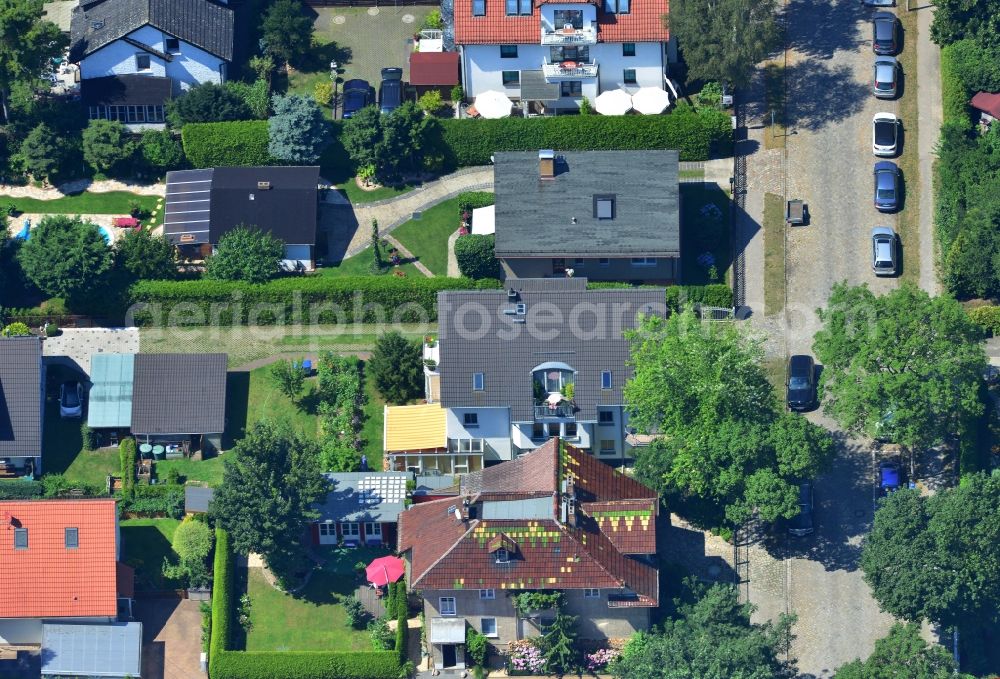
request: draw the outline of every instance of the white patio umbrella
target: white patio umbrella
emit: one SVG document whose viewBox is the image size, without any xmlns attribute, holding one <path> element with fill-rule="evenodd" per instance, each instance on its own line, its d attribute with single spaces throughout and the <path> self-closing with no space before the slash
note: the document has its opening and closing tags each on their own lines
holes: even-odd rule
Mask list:
<svg viewBox="0 0 1000 679">
<path fill-rule="evenodd" d="M 597 112 L 603 115 L 623 115 L 633 108 L 632 99 L 628 92 L 621 89 L 616 89 L 603 92 L 595 99 L 595 108 Z"/>
<path fill-rule="evenodd" d="M 491 90 L 482 93 L 475 98 L 474 105 L 476 109 L 482 117 L 490 119 L 502 118 L 510 116 L 513 102 L 506 94 L 498 91 Z"/>
<path fill-rule="evenodd" d="M 663 112 L 670 104 L 669 94 L 663 89 L 656 87 L 644 87 L 639 89 L 636 93 L 632 95 L 632 105 L 635 110 L 643 114 L 658 114 Z"/>
</svg>

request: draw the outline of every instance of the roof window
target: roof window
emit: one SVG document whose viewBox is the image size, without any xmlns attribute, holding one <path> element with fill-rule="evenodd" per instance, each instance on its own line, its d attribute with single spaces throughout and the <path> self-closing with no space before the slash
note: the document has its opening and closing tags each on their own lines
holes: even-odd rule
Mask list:
<svg viewBox="0 0 1000 679">
<path fill-rule="evenodd" d="M 66 527 L 64 533 L 64 537 L 65 547 L 68 549 L 75 549 L 79 547 L 78 528 L 74 527 Z"/>
<path fill-rule="evenodd" d="M 593 200 L 594 218 L 601 220 L 610 220 L 615 218 L 615 195 L 595 195 Z"/>
<path fill-rule="evenodd" d="M 15 528 L 14 535 L 14 546 L 16 550 L 24 550 L 28 549 L 28 532 L 26 528 Z"/>
</svg>

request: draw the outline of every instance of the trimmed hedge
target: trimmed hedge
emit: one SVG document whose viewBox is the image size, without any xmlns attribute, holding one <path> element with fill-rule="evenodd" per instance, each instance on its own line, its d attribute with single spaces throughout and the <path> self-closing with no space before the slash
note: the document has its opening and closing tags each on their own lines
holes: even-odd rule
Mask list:
<svg viewBox="0 0 1000 679">
<path fill-rule="evenodd" d="M 268 165 L 275 162 L 268 152 L 268 121 L 263 120 L 208 123 L 191 123 L 183 126 L 181 135 L 184 152 L 193 167 L 247 166 Z"/>
<path fill-rule="evenodd" d="M 136 325 L 156 325 L 172 324 L 194 326 L 213 324 L 227 325 L 250 322 L 256 325 L 280 325 L 301 323 L 400 322 L 432 321 L 437 319 L 437 293 L 444 290 L 499 289 L 500 282 L 489 278 L 477 281 L 450 278 L 338 277 L 311 276 L 279 279 L 261 285 L 235 281 L 194 280 L 190 281 L 140 281 L 131 288 L 131 303 L 151 306 L 131 309 Z"/>
<path fill-rule="evenodd" d="M 228 532 L 216 526 L 215 552 L 213 566 L 213 581 L 211 627 L 211 638 L 209 648 L 209 675 L 214 678 L 218 676 L 216 672 L 216 663 L 224 654 L 230 641 L 234 597 L 233 586 L 233 575 L 234 559 L 229 544 Z"/>
<path fill-rule="evenodd" d="M 457 263 L 462 275 L 475 280 L 480 279 L 496 279 L 502 275 L 502 269 L 495 255 L 495 236 L 491 234 L 468 234 L 459 237 L 455 242 L 454 250 Z"/>
<path fill-rule="evenodd" d="M 721 111 L 709 108 L 699 112 L 683 104 L 667 116 L 564 116 L 529 118 L 475 119 L 455 119 L 441 120 L 447 160 L 454 166 L 487 165 L 493 153 L 507 151 L 533 151 L 550 147 L 562 151 L 597 150 L 679 149 L 681 161 L 699 161 L 708 159 L 713 151 L 724 154 L 731 151 L 733 137 L 730 117 Z"/>
<path fill-rule="evenodd" d="M 495 195 L 493 192 L 479 191 L 474 192 L 466 192 L 459 195 L 459 210 L 463 212 L 494 205 L 495 203 Z"/>
<path fill-rule="evenodd" d="M 0 480 L 0 500 L 21 500 L 42 498 L 44 495 L 44 485 L 39 481 L 31 481 L 20 479 L 6 480 Z"/>
<path fill-rule="evenodd" d="M 940 67 L 942 91 L 942 111 L 944 123 L 956 123 L 965 128 L 970 128 L 972 124 L 968 102 L 970 97 L 967 88 L 960 76 L 957 61 L 958 44 L 951 44 L 940 49 Z"/>
<path fill-rule="evenodd" d="M 401 580 L 397 583 L 394 599 L 395 610 L 397 622 L 395 649 L 398 656 L 398 661 L 401 666 L 408 661 L 408 609 L 407 592 L 405 582 Z"/>
<path fill-rule="evenodd" d="M 1000 336 L 1000 306 L 985 305 L 971 309 L 968 313 L 971 320 L 993 336 Z"/>
<path fill-rule="evenodd" d="M 702 286 L 696 285 L 676 285 L 668 287 L 666 291 L 666 302 L 668 307 L 674 310 L 680 309 L 683 305 L 688 303 L 727 308 L 733 308 L 733 297 L 732 290 L 726 284 L 711 284 Z"/>
</svg>

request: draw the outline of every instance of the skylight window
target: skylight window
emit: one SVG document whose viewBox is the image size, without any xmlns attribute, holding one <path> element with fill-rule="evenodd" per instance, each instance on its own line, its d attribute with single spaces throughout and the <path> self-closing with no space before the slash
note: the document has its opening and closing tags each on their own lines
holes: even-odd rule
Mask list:
<svg viewBox="0 0 1000 679">
<path fill-rule="evenodd" d="M 616 210 L 615 199 L 615 195 L 595 195 L 593 205 L 594 213 L 594 217 L 600 220 L 610 220 L 615 218 Z"/>
</svg>

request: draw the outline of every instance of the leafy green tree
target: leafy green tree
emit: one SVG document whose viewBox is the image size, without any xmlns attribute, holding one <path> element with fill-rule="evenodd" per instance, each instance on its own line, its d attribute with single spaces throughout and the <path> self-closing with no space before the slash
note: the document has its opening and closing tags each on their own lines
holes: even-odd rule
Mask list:
<svg viewBox="0 0 1000 679">
<path fill-rule="evenodd" d="M 812 423 L 803 416 L 793 413 L 782 413 L 770 427 L 770 442 L 775 451 L 779 473 L 786 478 L 802 480 L 815 478 L 828 467 L 834 455 L 834 444 L 829 431 Z"/>
<path fill-rule="evenodd" d="M 1000 17 L 998 17 L 996 4 L 990 0 L 933 0 L 936 8 L 931 28 L 931 37 L 937 44 L 944 46 L 964 38 L 972 38 L 986 47 L 1000 47 Z"/>
<path fill-rule="evenodd" d="M 63 215 L 48 215 L 31 231 L 31 237 L 19 250 L 19 261 L 25 274 L 44 294 L 74 300 L 98 288 L 112 268 L 113 260 L 111 251 L 96 225 L 74 217 Z"/>
<path fill-rule="evenodd" d="M 240 81 L 230 81 L 225 84 L 226 88 L 241 98 L 255 119 L 266 119 L 269 115 L 271 94 L 269 80 L 259 78 L 250 84 Z"/>
<path fill-rule="evenodd" d="M 318 515 L 312 506 L 327 493 L 327 486 L 318 464 L 318 451 L 315 443 L 301 438 L 285 425 L 262 421 L 251 426 L 244 437 L 225 455 L 223 482 L 215 491 L 211 510 L 222 527 L 229 532 L 234 550 L 241 554 L 260 553 L 271 570 L 282 583 L 287 584 L 293 581 L 295 573 L 309 567 L 304 526 Z"/>
<path fill-rule="evenodd" d="M 404 404 L 420 396 L 423 388 L 423 374 L 420 344 L 403 337 L 399 332 L 389 332 L 378 336 L 372 356 L 367 365 L 366 371 L 374 381 L 375 387 L 387 402 L 393 404 Z"/>
<path fill-rule="evenodd" d="M 82 133 L 82 143 L 84 160 L 93 168 L 99 172 L 106 172 L 111 170 L 116 166 L 132 156 L 135 146 L 130 137 L 130 133 L 121 122 L 106 120 L 91 120 Z"/>
<path fill-rule="evenodd" d="M 795 677 L 794 664 L 781 659 L 791 640 L 791 628 L 795 616 L 781 615 L 776 623 L 754 624 L 749 620 L 752 608 L 749 604 L 740 605 L 735 587 L 715 585 L 707 589 L 696 588 L 697 601 L 681 603 L 676 619 L 669 619 L 664 623 L 662 632 L 639 632 L 628 640 L 619 659 L 610 668 L 614 675 L 623 679 L 667 679 L 684 678 L 713 679 L 779 679 Z"/>
<path fill-rule="evenodd" d="M 371 230 L 371 245 L 373 256 L 373 260 L 371 265 L 372 273 L 378 274 L 383 272 L 385 265 L 382 255 L 378 223 L 377 219 L 373 218 Z"/>
<path fill-rule="evenodd" d="M 26 84 L 38 78 L 50 66 L 52 57 L 59 57 L 69 40 L 54 23 L 43 19 L 43 0 L 1 0 L 0 5 L 0 111 L 7 122 L 11 120 L 9 102 L 12 87 L 16 84 Z"/>
<path fill-rule="evenodd" d="M 215 534 L 204 521 L 187 516 L 176 529 L 172 541 L 172 548 L 179 558 L 179 563 L 175 564 L 165 557 L 162 570 L 166 577 L 186 581 L 191 587 L 202 587 L 210 584 L 206 560 L 212 549 Z"/>
<path fill-rule="evenodd" d="M 301 64 L 310 52 L 314 28 L 312 19 L 304 12 L 302 4 L 293 0 L 275 0 L 265 13 L 260 28 L 267 51 L 282 61 L 294 65 Z"/>
<path fill-rule="evenodd" d="M 897 617 L 914 622 L 925 619 L 939 623 L 946 627 L 974 625 L 996 625 L 1000 620 L 1000 520 L 1000 475 L 973 474 L 963 477 L 961 486 L 940 491 L 929 497 L 921 497 L 917 491 L 903 490 L 891 494 L 877 510 L 872 531 L 866 537 L 860 558 L 864 576 L 881 608 Z"/>
<path fill-rule="evenodd" d="M 423 113 L 413 101 L 406 101 L 382 122 L 382 137 L 376 149 L 376 166 L 379 176 L 393 178 L 402 171 L 419 169 L 422 161 L 425 145 L 425 129 L 434 121 L 425 118 Z"/>
<path fill-rule="evenodd" d="M 167 280 L 177 277 L 177 269 L 174 246 L 164 237 L 155 235 L 144 229 L 128 230 L 113 246 L 116 267 L 129 273 L 131 277 L 137 280 Z"/>
<path fill-rule="evenodd" d="M 739 87 L 747 85 L 756 65 L 781 46 L 781 35 L 777 20 L 777 5 L 775 0 L 751 0 L 747 3 L 736 0 L 681 0 L 670 5 L 669 15 L 664 15 L 663 21 L 680 45 L 691 78 L 731 83 Z"/>
<path fill-rule="evenodd" d="M 878 298 L 865 286 L 850 287 L 842 283 L 834 286 L 827 308 L 818 311 L 823 327 L 815 336 L 813 348 L 824 369 L 819 383 L 825 398 L 825 410 L 849 431 L 874 436 L 887 433 L 898 443 L 917 449 L 932 445 L 957 432 L 960 424 L 983 412 L 977 389 L 987 360 L 980 342 L 981 332 L 955 300 L 946 296 L 932 298 L 910 283 Z"/>
<path fill-rule="evenodd" d="M 920 625 L 895 623 L 891 628 L 887 636 L 877 640 L 872 654 L 864 661 L 859 659 L 838 668 L 833 679 L 956 679 L 957 675 L 954 661 L 950 653 L 944 648 L 938 645 L 930 645 L 920 636 Z"/>
<path fill-rule="evenodd" d="M 142 134 L 139 144 L 139 154 L 146 165 L 161 171 L 170 170 L 180 167 L 184 161 L 183 149 L 179 140 L 175 138 L 169 130 L 145 130 Z"/>
<path fill-rule="evenodd" d="M 272 99 L 273 116 L 269 120 L 269 152 L 275 158 L 300 164 L 317 162 L 323 150 L 331 141 L 330 129 L 321 109 L 312 98 L 299 95 L 275 95 Z"/>
<path fill-rule="evenodd" d="M 188 123 L 216 122 L 238 120 L 248 120 L 253 118 L 251 112 L 240 96 L 225 86 L 207 82 L 193 87 L 167 104 L 166 115 L 168 122 L 174 127 L 178 128 Z"/>
<path fill-rule="evenodd" d="M 253 283 L 266 282 L 279 274 L 281 261 L 284 255 L 284 242 L 267 232 L 251 227 L 240 225 L 220 237 L 215 253 L 206 260 L 206 277 L 218 280 L 242 280 Z"/>
<path fill-rule="evenodd" d="M 290 399 L 295 400 L 301 392 L 304 385 L 305 377 L 302 367 L 294 366 L 290 360 L 280 360 L 271 365 L 270 374 L 273 382 L 280 392 Z"/>
<path fill-rule="evenodd" d="M 42 123 L 33 128 L 23 140 L 20 147 L 19 155 L 23 162 L 25 169 L 36 178 L 47 181 L 60 171 L 65 165 L 70 156 L 72 150 L 70 144 L 46 125 Z"/>
<path fill-rule="evenodd" d="M 578 653 L 576 647 L 577 632 L 576 627 L 577 616 L 570 616 L 558 611 L 552 622 L 546 628 L 540 643 L 545 663 L 544 669 L 548 673 L 560 674 L 573 671 L 578 666 Z"/>
<path fill-rule="evenodd" d="M 354 116 L 344 121 L 341 134 L 341 141 L 353 162 L 359 167 L 369 165 L 375 166 L 377 162 L 376 148 L 382 137 L 382 117 L 378 108 L 374 106 L 368 106 L 356 112 Z"/>
<path fill-rule="evenodd" d="M 439 90 L 429 90 L 422 95 L 418 101 L 419 108 L 428 114 L 433 114 L 439 111 L 443 105 L 443 98 Z"/>
</svg>

